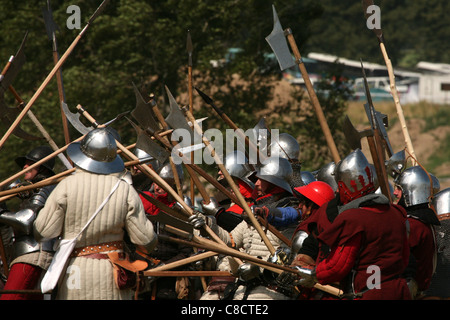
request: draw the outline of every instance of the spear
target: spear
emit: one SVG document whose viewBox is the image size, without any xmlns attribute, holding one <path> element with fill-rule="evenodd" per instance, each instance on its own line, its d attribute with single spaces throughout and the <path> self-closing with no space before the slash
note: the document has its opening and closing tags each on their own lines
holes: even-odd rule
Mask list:
<svg viewBox="0 0 450 320">
<path fill-rule="evenodd" d="M 61 67 L 67 59 L 95 19 L 99 16 L 107 4 L 108 4 L 109 0 L 104 0 L 90 18 L 88 22 L 75 39 L 69 47 L 61 57 L 40 86 L 36 92 L 35 92 L 22 111 L 11 126 L 4 135 L 0 141 L 0 151 L 6 141 L 32 106 L 41 94 L 50 81 L 56 73 Z"/>
<path fill-rule="evenodd" d="M 411 156 L 412 165 L 415 166 L 416 164 L 416 157 L 410 136 L 406 124 L 406 122 L 396 86 L 395 81 L 395 77 L 391 61 L 386 51 L 385 42 L 383 34 L 382 29 L 372 28 L 378 40 L 381 51 L 386 64 L 389 76 L 391 93 L 393 97 L 396 108 L 397 114 L 400 121 L 405 143 L 408 150 L 412 157 Z M 366 20 L 368 19 L 368 8 L 373 5 L 374 5 L 373 0 L 363 0 L 362 3 Z"/>
<path fill-rule="evenodd" d="M 189 105 L 189 109 L 192 114 L 193 112 L 193 94 L 192 73 L 193 64 L 192 61 L 192 57 L 193 47 L 191 38 L 189 30 L 188 29 L 186 46 L 188 55 L 188 83 Z M 194 204 L 195 202 L 195 193 L 193 179 L 191 176 L 190 181 L 190 188 L 191 198 L 193 202 Z M 191 153 L 191 163 L 193 163 L 194 153 Z"/>
</svg>

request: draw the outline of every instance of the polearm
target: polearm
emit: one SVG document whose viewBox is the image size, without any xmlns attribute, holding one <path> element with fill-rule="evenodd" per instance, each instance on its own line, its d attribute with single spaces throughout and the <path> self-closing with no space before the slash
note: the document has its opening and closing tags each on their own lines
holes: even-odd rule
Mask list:
<svg viewBox="0 0 450 320">
<path fill-rule="evenodd" d="M 293 52 L 295 58 L 295 62 L 298 66 L 302 75 L 307 91 L 313 106 L 320 125 L 324 134 L 326 141 L 334 162 L 337 163 L 340 161 L 340 156 L 325 117 L 319 101 L 315 92 L 307 71 L 304 64 L 295 40 L 291 29 L 289 28 L 283 31 L 274 6 L 273 5 L 274 27 L 272 32 L 266 39 L 277 57 L 281 70 L 291 67 L 294 65 L 292 58 L 286 43 L 285 37 L 287 37 L 290 46 Z"/>
<path fill-rule="evenodd" d="M 188 55 L 188 87 L 189 105 L 189 109 L 192 114 L 193 114 L 193 91 L 192 74 L 193 66 L 192 57 L 193 47 L 191 38 L 189 30 L 188 30 L 186 46 L 187 51 Z M 191 176 L 190 181 L 190 193 L 192 202 L 195 203 L 195 191 L 193 178 Z M 194 153 L 191 153 L 191 163 L 193 163 L 194 155 Z"/>
<path fill-rule="evenodd" d="M 109 0 L 104 0 L 91 17 L 86 25 L 78 35 L 53 68 L 38 89 L 33 95 L 27 104 L 11 126 L 4 135 L 0 141 L 0 151 L 6 141 L 18 125 L 28 111 L 32 106 L 48 84 L 53 77 L 67 59 L 81 39 L 90 26 L 97 17 L 103 10 L 107 4 L 108 4 Z"/>
<path fill-rule="evenodd" d="M 388 55 L 386 50 L 384 38 L 383 33 L 381 29 L 373 28 L 374 33 L 377 37 L 382 54 L 386 64 L 389 76 L 391 93 L 393 97 L 396 108 L 397 114 L 400 121 L 405 143 L 409 153 L 412 155 L 411 159 L 413 167 L 416 164 L 416 157 L 412 143 L 406 123 L 403 111 L 398 94 L 395 82 L 395 77 L 391 61 Z M 362 0 L 362 3 L 366 20 L 368 19 L 369 15 L 368 9 L 374 5 L 373 0 Z"/>
<path fill-rule="evenodd" d="M 53 19 L 52 11 L 50 3 L 50 0 L 47 0 L 47 6 L 43 8 L 43 13 L 44 21 L 48 36 L 50 41 L 52 41 L 53 60 L 55 65 L 58 63 L 59 58 L 59 54 L 57 44 L 56 35 L 56 31 L 58 27 Z M 60 101 L 60 105 L 61 117 L 63 126 L 63 130 L 66 144 L 70 144 L 70 138 L 67 120 L 61 105 L 65 102 L 65 96 L 63 83 L 62 72 L 61 67 L 57 72 L 56 76 L 58 92 Z"/>
</svg>

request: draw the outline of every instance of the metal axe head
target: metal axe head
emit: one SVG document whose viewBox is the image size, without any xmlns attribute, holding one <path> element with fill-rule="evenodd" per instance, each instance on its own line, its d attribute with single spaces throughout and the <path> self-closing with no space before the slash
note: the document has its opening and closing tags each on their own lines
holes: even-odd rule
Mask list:
<svg viewBox="0 0 450 320">
<path fill-rule="evenodd" d="M 20 114 L 20 110 L 17 108 L 11 108 L 7 106 L 5 101 L 3 95 L 0 95 L 0 119 L 6 126 L 10 127 L 15 120 Z M 18 126 L 17 126 L 12 133 L 16 136 L 25 140 L 34 141 L 44 139 L 43 137 L 38 137 L 30 134 L 25 131 Z"/>
<path fill-rule="evenodd" d="M 64 102 L 62 102 L 61 105 L 64 113 L 66 117 L 71 124 L 77 131 L 83 135 L 85 135 L 89 132 L 95 128 L 91 126 L 85 126 L 80 120 L 80 114 L 78 113 L 73 113 L 69 110 L 68 105 Z"/>
<path fill-rule="evenodd" d="M 133 86 L 136 98 L 136 105 L 135 109 L 131 113 L 131 114 L 143 129 L 148 129 L 152 132 L 157 132 L 161 130 L 160 126 L 155 119 L 155 116 L 149 103 L 146 102 L 142 96 L 142 95 L 133 82 Z"/>
<path fill-rule="evenodd" d="M 265 38 L 268 43 L 272 49 L 278 61 L 281 71 L 291 67 L 295 65 L 295 62 L 289 49 L 285 34 L 280 22 L 276 11 L 274 6 L 272 5 L 273 10 L 273 14 L 274 24 L 273 29 L 270 35 Z"/>
<path fill-rule="evenodd" d="M 165 121 L 174 129 L 185 129 L 189 133 L 190 139 L 183 139 L 180 143 L 181 146 L 184 147 L 194 144 L 194 133 L 188 122 L 185 117 L 183 112 L 180 108 L 177 103 L 167 86 L 165 86 L 167 94 L 169 99 L 170 105 L 170 112 Z"/>
<path fill-rule="evenodd" d="M 170 155 L 168 151 L 153 140 L 146 134 L 144 130 L 140 128 L 140 127 L 127 117 L 126 118 L 132 125 L 136 131 L 137 135 L 136 148 L 140 149 L 150 155 L 157 160 L 162 164 L 168 159 Z"/>
<path fill-rule="evenodd" d="M 388 148 L 388 152 L 390 156 L 393 155 L 393 150 L 386 130 L 387 116 L 387 115 L 380 113 L 382 112 L 376 111 L 373 106 L 374 116 L 376 124 L 374 125 L 372 120 L 370 107 L 368 104 L 364 104 L 365 110 L 368 118 L 372 126 L 373 127 L 378 128 L 382 136 L 386 146 Z"/>
<path fill-rule="evenodd" d="M 11 57 L 10 63 L 5 73 L 1 75 L 0 82 L 0 93 L 2 96 L 4 92 L 7 91 L 25 62 L 26 58 L 25 57 L 24 48 L 27 40 L 28 32 L 27 31 L 17 52 L 15 56 Z"/>
<path fill-rule="evenodd" d="M 346 115 L 343 126 L 343 132 L 349 145 L 353 150 L 358 149 L 362 149 L 361 146 L 361 139 L 368 136 L 372 136 L 373 134 L 373 130 L 371 129 L 367 129 L 362 131 L 358 131 L 353 125 L 349 117 Z"/>
</svg>

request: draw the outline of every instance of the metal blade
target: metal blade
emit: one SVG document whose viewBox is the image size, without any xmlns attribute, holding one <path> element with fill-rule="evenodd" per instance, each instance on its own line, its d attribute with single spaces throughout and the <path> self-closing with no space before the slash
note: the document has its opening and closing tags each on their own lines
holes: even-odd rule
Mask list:
<svg viewBox="0 0 450 320">
<path fill-rule="evenodd" d="M 55 37 L 55 33 L 60 30 L 58 26 L 55 22 L 53 18 L 53 15 L 50 3 L 50 0 L 47 0 L 47 6 L 42 8 L 43 16 L 47 34 L 49 39 L 49 40 L 54 41 Z"/>
<path fill-rule="evenodd" d="M 364 14 L 366 21 L 370 16 L 367 9 L 374 4 L 373 0 L 362 0 L 362 3 Z M 380 43 L 384 43 L 384 39 L 383 34 L 381 28 L 379 29 L 373 28 L 373 30 L 378 39 Z"/>
<path fill-rule="evenodd" d="M 192 57 L 193 47 L 191 38 L 189 30 L 188 31 L 187 38 L 187 42 L 186 46 L 188 54 L 188 66 L 191 67 L 192 67 L 193 63 L 192 62 Z"/>
<path fill-rule="evenodd" d="M 96 10 L 92 16 L 90 18 L 88 22 L 88 24 L 91 24 L 103 11 L 105 7 L 106 7 L 110 0 L 104 0 Z"/>
<path fill-rule="evenodd" d="M 3 97 L 4 96 L 0 96 L 0 115 L 1 120 L 6 126 L 10 127 L 17 117 L 21 111 L 17 108 L 9 108 L 6 104 Z M 42 137 L 38 137 L 30 134 L 25 131 L 18 126 L 17 126 L 13 132 L 12 133 L 16 136 L 25 140 L 35 141 L 40 140 L 45 138 Z"/>
<path fill-rule="evenodd" d="M 362 138 L 373 135 L 373 130 L 369 129 L 360 132 L 355 128 L 350 119 L 347 115 L 344 120 L 343 128 L 343 132 L 345 136 L 346 140 L 349 145 L 353 150 L 358 149 L 362 149 L 361 140 Z"/>
<path fill-rule="evenodd" d="M 148 129 L 152 132 L 157 132 L 161 129 L 158 123 L 155 119 L 155 116 L 150 105 L 145 101 L 137 87 L 133 82 L 133 87 L 135 92 L 136 100 L 136 105 L 135 109 L 130 113 L 135 119 L 144 129 Z"/>
<path fill-rule="evenodd" d="M 393 155 L 393 151 L 386 129 L 384 120 L 387 116 L 378 111 L 374 110 L 373 108 L 376 124 L 376 126 L 379 130 L 388 149 L 388 153 L 390 156 Z M 367 116 L 369 119 L 373 127 L 371 116 L 371 113 L 370 106 L 367 104 L 364 105 Z"/>
<path fill-rule="evenodd" d="M 182 147 L 190 146 L 194 144 L 194 133 L 188 122 L 185 117 L 182 111 L 176 102 L 170 91 L 166 85 L 166 91 L 169 98 L 170 106 L 171 111 L 165 120 L 174 130 L 179 129 L 185 129 L 189 133 L 190 139 L 184 139 L 180 143 Z"/>
<path fill-rule="evenodd" d="M 137 132 L 137 136 L 136 147 L 144 151 L 150 155 L 161 163 L 165 163 L 165 162 L 170 156 L 169 152 L 155 141 L 150 138 L 140 127 L 128 118 L 127 119 L 132 125 Z"/>
<path fill-rule="evenodd" d="M 62 102 L 61 105 L 65 115 L 68 120 L 71 124 L 77 131 L 83 135 L 85 135 L 95 128 L 91 126 L 88 126 L 90 127 L 84 125 L 80 120 L 80 114 L 78 113 L 72 113 L 65 102 Z"/>
<path fill-rule="evenodd" d="M 272 31 L 270 35 L 265 38 L 268 43 L 272 49 L 278 61 L 281 71 L 291 67 L 295 65 L 295 62 L 290 52 L 286 38 L 274 6 L 272 4 L 273 12 L 274 26 Z"/>
</svg>

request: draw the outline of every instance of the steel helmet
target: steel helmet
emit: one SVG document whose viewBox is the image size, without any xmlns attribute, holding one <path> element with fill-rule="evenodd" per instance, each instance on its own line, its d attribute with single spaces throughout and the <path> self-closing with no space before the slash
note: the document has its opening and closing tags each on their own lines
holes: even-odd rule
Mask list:
<svg viewBox="0 0 450 320">
<path fill-rule="evenodd" d="M 432 201 L 432 203 L 438 216 L 438 218 L 448 214 L 450 214 L 450 188 L 446 188 L 436 193 Z"/>
<path fill-rule="evenodd" d="M 429 203 L 431 196 L 435 194 L 439 189 L 440 187 L 438 179 L 433 175 L 426 172 L 422 167 L 418 166 L 414 166 L 406 169 L 394 180 L 395 185 L 399 187 L 402 191 L 402 195 L 406 207 L 425 203 Z"/>
<path fill-rule="evenodd" d="M 290 181 L 292 178 L 293 171 L 291 165 L 287 159 L 278 157 L 269 157 L 264 160 L 261 166 L 257 169 L 256 176 L 260 179 L 267 181 L 291 193 L 293 192 L 290 186 Z"/>
<path fill-rule="evenodd" d="M 50 155 L 53 151 L 49 146 L 38 146 L 30 151 L 26 156 L 19 157 L 15 159 L 15 161 L 22 169 L 24 166 L 26 161 L 29 160 L 35 162 L 37 162 L 41 160 Z M 55 158 L 51 158 L 45 162 L 41 164 L 41 165 L 47 169 L 52 172 L 55 164 Z"/>
<path fill-rule="evenodd" d="M 402 173 L 406 166 L 405 150 L 403 150 L 398 152 L 391 156 L 391 158 L 385 161 L 386 170 L 389 175 L 395 179 L 398 175 Z"/>
<path fill-rule="evenodd" d="M 330 185 L 322 181 L 314 181 L 304 186 L 298 187 L 294 189 L 294 194 L 299 194 L 303 196 L 312 201 L 319 206 L 321 206 L 326 203 L 334 199 L 335 195 L 334 191 Z"/>
<path fill-rule="evenodd" d="M 122 159 L 117 154 L 116 138 L 112 132 L 106 128 L 97 128 L 92 130 L 79 142 L 72 142 L 67 149 L 67 153 L 75 165 L 87 171 L 100 174 L 107 174 L 120 172 L 124 170 L 124 164 Z"/>
<path fill-rule="evenodd" d="M 224 163 L 225 168 L 231 176 L 240 179 L 253 189 L 255 186 L 253 182 L 249 178 L 254 172 L 248 163 L 248 159 L 243 152 L 237 150 L 230 153 L 225 156 Z"/>
<path fill-rule="evenodd" d="M 344 204 L 375 191 L 375 173 L 372 166 L 360 149 L 356 149 L 339 162 L 335 170 L 335 178 L 337 183 L 341 201 Z"/>
<path fill-rule="evenodd" d="M 308 171 L 301 171 L 301 176 L 302 180 L 304 183 L 306 185 L 316 180 L 315 176 L 310 172 Z"/>
<path fill-rule="evenodd" d="M 323 181 L 327 183 L 332 187 L 334 191 L 336 191 L 338 187 L 335 178 L 335 170 L 336 166 L 334 162 L 331 162 L 321 168 L 317 171 L 316 178 L 319 181 Z"/>
<path fill-rule="evenodd" d="M 269 148 L 270 156 L 275 157 L 279 157 L 284 158 L 290 160 L 298 160 L 300 152 L 300 147 L 298 141 L 294 137 L 287 133 L 280 133 L 277 141 L 272 141 Z"/>
<path fill-rule="evenodd" d="M 176 184 L 175 177 L 173 172 L 171 163 L 169 161 L 168 163 L 161 167 L 159 171 L 158 175 L 170 185 L 173 186 Z M 180 184 L 181 185 L 183 185 L 184 179 L 184 174 L 183 169 L 181 164 L 174 164 L 176 168 Z"/>
</svg>

